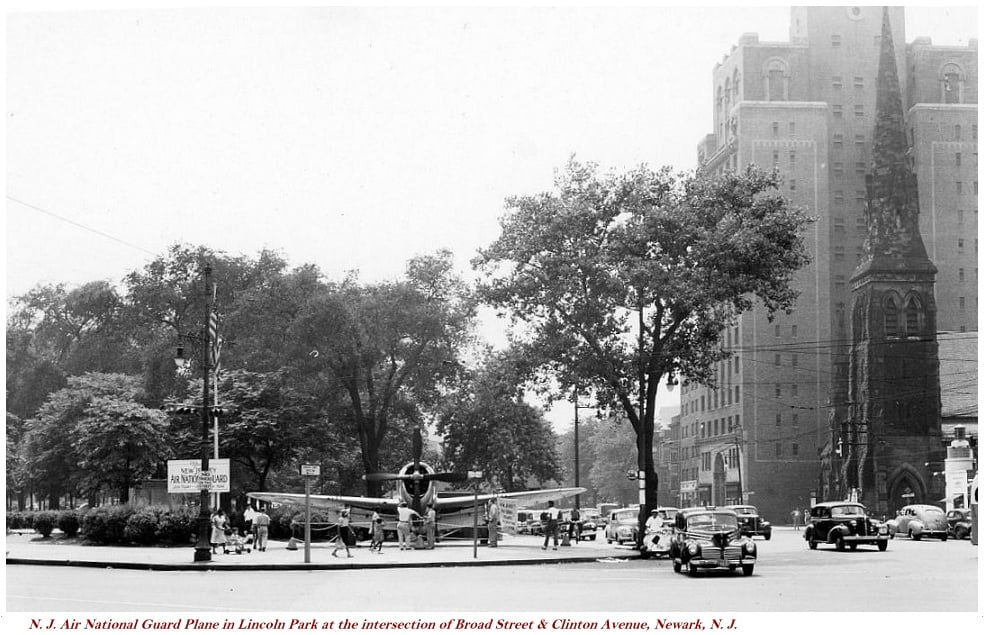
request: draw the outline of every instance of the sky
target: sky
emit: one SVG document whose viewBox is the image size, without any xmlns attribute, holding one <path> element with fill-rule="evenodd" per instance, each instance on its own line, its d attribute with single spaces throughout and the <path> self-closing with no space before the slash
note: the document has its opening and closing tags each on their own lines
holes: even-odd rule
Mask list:
<svg viewBox="0 0 984 635">
<path fill-rule="evenodd" d="M 79 284 L 98 279 L 116 283 L 176 242 L 207 245 L 234 255 L 255 255 L 263 248 L 279 249 L 292 265 L 315 263 L 331 279 L 356 269 L 366 281 L 398 278 L 412 256 L 449 247 L 465 276 L 477 249 L 495 240 L 506 197 L 550 190 L 554 174 L 572 155 L 614 170 L 644 164 L 693 169 L 698 141 L 711 130 L 711 70 L 744 32 L 757 32 L 762 40 L 788 41 L 789 10 L 786 6 L 677 8 L 650 5 L 612 9 L 581 7 L 293 8 L 42 11 L 28 5 L 6 16 L 6 297 L 17 296 L 39 283 Z M 905 39 L 927 34 L 937 44 L 964 44 L 978 33 L 975 8 L 908 8 Z M 569 422 L 574 412 L 558 406 L 550 418 Z M 494 320 L 482 328 L 493 341 L 502 330 Z M 662 405 L 677 401 L 663 391 Z"/>
</svg>

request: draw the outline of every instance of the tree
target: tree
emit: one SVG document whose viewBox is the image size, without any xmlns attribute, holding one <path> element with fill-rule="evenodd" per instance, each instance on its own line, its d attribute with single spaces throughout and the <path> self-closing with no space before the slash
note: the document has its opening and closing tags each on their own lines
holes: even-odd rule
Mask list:
<svg viewBox="0 0 984 635">
<path fill-rule="evenodd" d="M 444 435 L 444 457 L 457 471 L 482 470 L 487 483 L 512 491 L 529 487 L 532 479 L 541 482 L 560 478 L 555 435 L 540 411 L 523 400 L 521 371 L 513 351 L 487 355 L 482 369 L 471 374 L 466 385 L 445 400 L 438 419 L 437 432 Z"/>
<path fill-rule="evenodd" d="M 479 291 L 491 305 L 508 310 L 528 325 L 532 359 L 555 378 L 562 395 L 576 388 L 592 393 L 599 403 L 623 412 L 636 433 L 638 468 L 645 476 L 645 504 L 640 507 L 640 524 L 656 504 L 657 479 L 652 452 L 656 393 L 661 379 L 677 373 L 711 385 L 711 364 L 728 356 L 721 348 L 720 331 L 760 300 L 770 313 L 791 308 L 797 294 L 791 285 L 793 274 L 809 261 L 801 235 L 808 219 L 780 196 L 778 175 L 751 169 L 715 178 L 699 173 L 674 178 L 668 169 L 653 171 L 643 165 L 623 175 L 600 176 L 596 166 L 571 160 L 556 180 L 556 192 L 508 199 L 500 237 L 473 261 L 487 276 Z"/>
<path fill-rule="evenodd" d="M 590 430 L 586 440 L 586 445 L 594 459 L 588 473 L 588 480 L 597 493 L 600 502 L 617 502 L 623 505 L 638 503 L 638 482 L 627 479 L 627 472 L 637 470 L 637 462 L 635 458 L 637 445 L 632 428 L 621 421 L 616 419 L 600 422 Z"/>
<path fill-rule="evenodd" d="M 405 280 L 363 286 L 353 275 L 339 284 L 326 285 L 322 292 L 309 299 L 294 324 L 291 335 L 305 347 L 307 363 L 321 370 L 323 390 L 342 390 L 348 398 L 349 422 L 358 438 L 365 473 L 378 472 L 385 439 L 395 426 L 423 426 L 422 409 L 440 398 L 437 387 L 451 371 L 445 362 L 456 359 L 460 347 L 469 339 L 474 316 L 474 302 L 464 283 L 453 273 L 451 253 L 444 251 L 432 256 L 419 256 L 408 263 Z M 368 495 L 377 497 L 381 490 L 379 482 L 366 481 Z"/>
<path fill-rule="evenodd" d="M 167 420 L 162 411 L 145 407 L 141 402 L 142 391 L 138 377 L 117 374 L 88 373 L 81 376 L 68 378 L 68 386 L 52 394 L 39 410 L 37 416 L 26 423 L 24 460 L 25 470 L 38 493 L 49 496 L 53 508 L 57 507 L 59 496 L 66 493 L 94 494 L 104 487 L 115 489 L 121 501 L 128 501 L 128 488 L 152 474 L 170 452 L 166 434 Z"/>
</svg>

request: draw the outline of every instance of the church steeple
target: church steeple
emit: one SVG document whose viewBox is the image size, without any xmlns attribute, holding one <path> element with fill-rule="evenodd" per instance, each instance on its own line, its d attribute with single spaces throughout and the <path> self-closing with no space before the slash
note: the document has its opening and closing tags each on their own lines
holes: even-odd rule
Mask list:
<svg viewBox="0 0 984 635">
<path fill-rule="evenodd" d="M 880 55 L 877 82 L 876 114 L 871 171 L 867 179 L 867 207 L 866 212 L 868 233 L 864 245 L 864 255 L 854 278 L 866 272 L 904 269 L 935 273 L 936 269 L 928 258 L 919 229 L 919 208 L 916 181 L 910 161 L 911 157 L 905 131 L 903 104 L 888 8 L 883 9 Z"/>
</svg>

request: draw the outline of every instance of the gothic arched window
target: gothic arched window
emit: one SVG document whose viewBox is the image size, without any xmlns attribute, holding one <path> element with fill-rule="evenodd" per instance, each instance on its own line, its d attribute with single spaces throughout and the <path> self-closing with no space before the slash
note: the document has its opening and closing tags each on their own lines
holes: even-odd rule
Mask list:
<svg viewBox="0 0 984 635">
<path fill-rule="evenodd" d="M 922 312 L 921 305 L 918 299 L 915 295 L 911 295 L 906 299 L 905 310 L 905 329 L 906 335 L 910 337 L 919 335 L 922 330 L 921 324 L 922 320 Z"/>
<path fill-rule="evenodd" d="M 957 64 L 949 63 L 943 66 L 940 73 L 941 95 L 941 102 L 957 104 L 963 102 L 962 97 L 964 79 L 964 75 L 962 69 Z"/>
<path fill-rule="evenodd" d="M 899 328 L 899 312 L 898 305 L 894 297 L 890 296 L 884 301 L 884 324 L 886 337 L 897 337 L 900 335 Z"/>
<path fill-rule="evenodd" d="M 740 89 L 740 77 L 739 73 L 736 68 L 733 74 L 733 84 L 734 100 L 736 104 L 741 98 Z"/>
<path fill-rule="evenodd" d="M 765 91 L 767 101 L 788 101 L 788 73 L 786 63 L 780 59 L 771 59 L 766 65 L 764 70 L 765 80 Z"/>
</svg>

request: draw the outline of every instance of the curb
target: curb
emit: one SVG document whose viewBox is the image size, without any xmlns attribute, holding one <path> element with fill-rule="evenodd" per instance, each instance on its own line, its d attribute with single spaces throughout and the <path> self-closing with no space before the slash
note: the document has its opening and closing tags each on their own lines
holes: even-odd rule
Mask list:
<svg viewBox="0 0 984 635">
<path fill-rule="evenodd" d="M 412 563 L 408 562 L 382 563 L 348 563 L 314 564 L 308 563 L 286 564 L 216 564 L 212 563 L 194 564 L 179 564 L 62 560 L 19 558 L 6 558 L 6 565 L 60 566 L 158 571 L 306 571 L 377 569 L 392 569 L 489 566 L 536 565 L 595 562 L 602 558 L 595 556 L 581 556 L 577 557 L 550 559 L 518 559 L 514 560 L 435 562 Z M 628 560 L 641 559 L 641 554 L 610 558 L 616 560 Z"/>
</svg>

